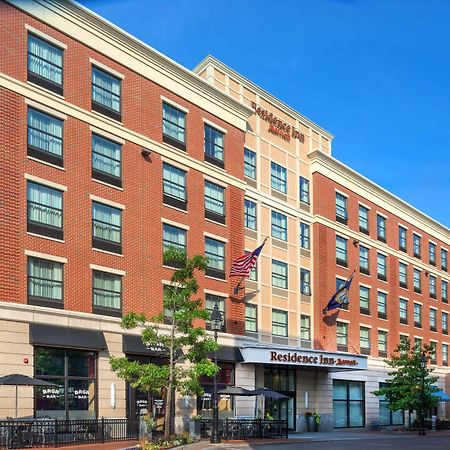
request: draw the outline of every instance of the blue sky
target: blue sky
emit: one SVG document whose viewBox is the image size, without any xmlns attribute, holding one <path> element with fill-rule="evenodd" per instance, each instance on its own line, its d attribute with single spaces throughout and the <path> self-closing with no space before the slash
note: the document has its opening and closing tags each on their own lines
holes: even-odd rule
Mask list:
<svg viewBox="0 0 450 450">
<path fill-rule="evenodd" d="M 450 227 L 450 209 L 448 205 L 450 186 L 449 166 L 450 158 L 450 60 L 448 51 L 450 47 L 450 0 L 285 0 L 281 1 L 257 0 L 80 0 L 83 4 L 184 66 L 192 68 L 210 53 L 335 135 L 333 143 L 333 156 L 445 225 Z"/>
</svg>

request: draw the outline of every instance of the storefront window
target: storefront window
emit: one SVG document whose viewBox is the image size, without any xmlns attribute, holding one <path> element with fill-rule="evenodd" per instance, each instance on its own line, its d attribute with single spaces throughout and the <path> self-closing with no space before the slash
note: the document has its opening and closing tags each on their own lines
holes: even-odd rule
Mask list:
<svg viewBox="0 0 450 450">
<path fill-rule="evenodd" d="M 389 403 L 388 399 L 384 396 L 379 396 L 379 415 L 380 425 L 404 425 L 404 411 L 400 410 L 394 411 L 388 409 Z M 387 383 L 380 383 L 378 387 L 382 388 L 387 386 Z"/>
<path fill-rule="evenodd" d="M 333 402 L 334 424 L 335 428 L 365 427 L 365 405 L 364 401 L 365 391 L 364 383 L 360 382 L 341 380 L 333 380 Z"/>
<path fill-rule="evenodd" d="M 43 347 L 35 347 L 35 376 L 58 385 L 50 387 L 37 387 L 35 393 L 35 417 L 43 417 L 63 419 L 83 419 L 96 418 L 96 364 L 97 356 L 95 352 L 79 350 L 71 350 Z"/>
<path fill-rule="evenodd" d="M 197 397 L 197 414 L 207 418 L 212 418 L 212 399 L 214 379 L 211 377 L 201 377 L 199 380 L 204 390 L 204 395 Z M 235 384 L 235 368 L 234 364 L 228 363 L 219 363 L 220 370 L 217 374 L 217 381 L 218 391 L 227 387 L 226 386 Z M 234 396 L 219 394 L 218 402 L 219 418 L 223 418 L 232 417 L 234 413 Z"/>
</svg>

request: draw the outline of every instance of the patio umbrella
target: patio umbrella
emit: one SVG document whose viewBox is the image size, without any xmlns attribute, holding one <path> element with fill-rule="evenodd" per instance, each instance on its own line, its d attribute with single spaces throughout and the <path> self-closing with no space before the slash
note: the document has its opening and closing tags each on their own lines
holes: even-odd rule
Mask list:
<svg viewBox="0 0 450 450">
<path fill-rule="evenodd" d="M 40 379 L 29 377 L 25 375 L 19 374 L 13 374 L 0 377 L 0 385 L 7 385 L 16 387 L 15 392 L 16 396 L 15 403 L 15 418 L 17 418 L 18 404 L 18 386 L 56 386 L 55 384 Z"/>
<path fill-rule="evenodd" d="M 440 391 L 433 392 L 432 395 L 438 398 L 438 402 L 450 402 L 450 396 L 442 390 L 438 390 Z"/>
<path fill-rule="evenodd" d="M 243 388 L 235 386 L 227 386 L 227 387 L 223 389 L 218 391 L 218 394 L 225 394 L 243 396 L 254 396 L 253 392 Z"/>
<path fill-rule="evenodd" d="M 260 388 L 253 391 L 249 391 L 252 393 L 249 395 L 259 395 L 270 398 L 279 399 L 286 399 L 290 397 L 276 391 L 274 391 L 264 387 L 265 388 Z"/>
<path fill-rule="evenodd" d="M 262 413 L 264 408 L 263 405 L 263 397 L 265 397 L 277 399 L 285 399 L 290 397 L 276 391 L 274 391 L 264 387 L 264 388 L 255 389 L 254 391 L 251 391 L 251 395 L 259 396 L 261 400 L 262 406 Z M 258 402 L 256 399 L 255 404 L 255 417 L 257 417 L 258 406 Z M 258 399 L 258 397 L 255 398 Z"/>
</svg>

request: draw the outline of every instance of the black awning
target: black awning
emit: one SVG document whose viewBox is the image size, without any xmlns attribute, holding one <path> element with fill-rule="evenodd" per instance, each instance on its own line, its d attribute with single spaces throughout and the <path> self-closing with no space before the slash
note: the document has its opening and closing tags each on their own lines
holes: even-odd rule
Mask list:
<svg viewBox="0 0 450 450">
<path fill-rule="evenodd" d="M 94 330 L 39 324 L 30 324 L 30 344 L 57 347 L 93 350 L 107 350 L 107 345 L 103 333 L 104 332 Z"/>
<path fill-rule="evenodd" d="M 243 358 L 239 348 L 230 346 L 219 346 L 217 353 L 217 357 L 218 361 L 227 362 L 242 362 Z M 209 358 L 214 359 L 214 352 L 210 352 L 208 356 Z"/>
<path fill-rule="evenodd" d="M 128 354 L 132 354 L 152 356 L 168 356 L 168 351 L 165 347 L 161 346 L 147 347 L 143 344 L 142 339 L 140 335 L 123 335 L 123 353 Z"/>
</svg>

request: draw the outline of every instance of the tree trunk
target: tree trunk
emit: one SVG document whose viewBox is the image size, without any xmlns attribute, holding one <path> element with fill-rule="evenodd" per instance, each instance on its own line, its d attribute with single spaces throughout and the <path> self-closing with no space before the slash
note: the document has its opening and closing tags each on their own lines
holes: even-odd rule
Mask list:
<svg viewBox="0 0 450 450">
<path fill-rule="evenodd" d="M 174 368 L 174 324 L 172 321 L 171 340 L 171 344 L 169 350 L 169 380 L 167 388 L 166 399 L 166 405 L 164 425 L 164 438 L 167 439 L 170 435 L 171 431 L 172 405 L 173 384 Z"/>
</svg>

